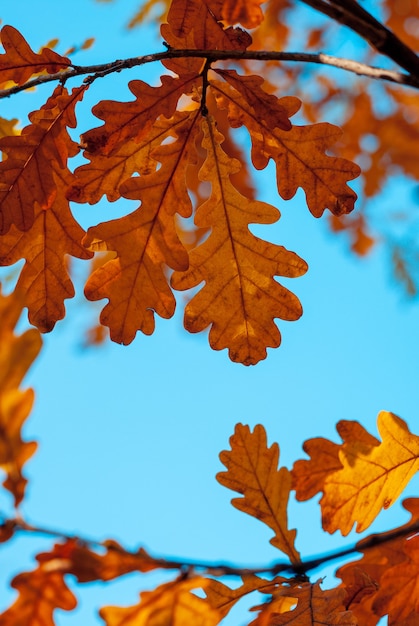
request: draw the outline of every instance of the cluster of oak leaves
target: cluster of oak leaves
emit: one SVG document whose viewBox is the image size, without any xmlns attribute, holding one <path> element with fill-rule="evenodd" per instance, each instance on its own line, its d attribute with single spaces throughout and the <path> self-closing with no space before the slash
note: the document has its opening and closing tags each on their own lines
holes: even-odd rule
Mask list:
<svg viewBox="0 0 419 626">
<path fill-rule="evenodd" d="M 20 390 L 20 383 L 42 344 L 36 328 L 17 336 L 14 331 L 23 307 L 28 307 L 30 323 L 46 333 L 64 316 L 64 300 L 75 295 L 65 256 L 90 259 L 97 250 L 107 252 L 89 277 L 84 291 L 89 300 L 108 299 L 100 317 L 115 342 L 130 343 L 138 330 L 150 335 L 154 329 L 154 313 L 168 319 L 175 312 L 174 290 L 196 289 L 185 309 L 185 328 L 194 333 L 210 327 L 209 341 L 214 350 L 228 348 L 232 360 L 251 365 L 266 357 L 266 348 L 280 345 L 280 333 L 273 319 L 295 320 L 302 314 L 299 300 L 274 277 L 298 277 L 308 269 L 305 261 L 283 247 L 263 241 L 249 232 L 250 223 L 269 224 L 280 218 L 276 208 L 253 197 L 239 150 L 230 137 L 230 129 L 245 126 L 250 134 L 252 165 L 263 170 L 271 159 L 276 163 L 278 192 L 284 200 L 293 197 L 300 186 L 304 190 L 309 210 L 318 218 L 328 208 L 335 217 L 352 211 L 356 196 L 346 183 L 359 175 L 359 167 L 347 159 L 326 154 L 341 133 L 330 123 L 296 126 L 289 120 L 301 106 L 297 97 L 277 97 L 266 91 L 261 78 L 190 57 L 164 60 L 167 71 L 157 88 L 135 79 L 128 84 L 135 99 L 129 102 L 101 101 L 92 110 L 103 123 L 83 134 L 81 142 L 87 162 L 72 172 L 67 161 L 81 150 L 67 130 L 76 128 L 75 108 L 95 80 L 85 81 L 71 90 L 61 83 L 20 133 L 12 122 L 1 120 L 0 207 L 0 263 L 7 266 L 26 259 L 14 294 L 0 297 L 0 466 L 6 473 L 5 485 L 19 505 L 25 493 L 24 463 L 33 455 L 37 444 L 21 440 L 21 428 L 31 409 L 33 390 Z M 316 437 L 303 445 L 310 458 L 296 462 L 292 471 L 279 466 L 278 444 L 268 447 L 264 427 L 237 426 L 229 450 L 220 454 L 226 470 L 217 476 L 220 483 L 243 495 L 232 504 L 267 524 L 275 534 L 270 542 L 288 557 L 297 576 L 244 574 L 238 587 L 231 588 L 212 574 L 201 575 L 191 569 L 154 590 L 142 593 L 138 604 L 129 608 L 105 607 L 99 613 L 107 625 L 217 625 L 235 603 L 254 590 L 261 593 L 261 604 L 255 608 L 254 626 L 293 624 L 375 625 L 383 615 L 389 615 L 389 625 L 417 625 L 419 537 L 400 536 L 364 551 L 361 559 L 338 569 L 342 584 L 328 591 L 306 577 L 295 545 L 296 531 L 288 529 L 287 506 L 291 489 L 301 501 L 323 492 L 321 502 L 323 530 L 347 535 L 356 523 L 359 533 L 369 527 L 380 511 L 394 502 L 418 468 L 419 440 L 396 415 L 384 412 L 377 417 L 381 443 L 356 422 L 339 422 L 340 444 Z M 133 554 L 111 540 L 95 548 L 70 537 L 39 556 L 36 570 L 16 576 L 12 583 L 19 593 L 15 603 L 0 616 L 2 626 L 25 624 L 51 626 L 55 609 L 72 610 L 77 600 L 64 582 L 69 573 L 81 583 L 111 580 L 127 573 L 174 568 L 141 550 Z M 172 0 L 161 34 L 170 48 L 244 51 L 252 41 L 242 28 L 227 26 L 234 2 L 197 3 Z M 17 30 L 7 25 L 1 30 L 0 86 L 23 85 L 33 76 L 64 73 L 72 67 L 71 60 L 47 48 L 36 54 Z M 96 204 L 105 194 L 110 202 L 122 197 L 138 200 L 139 208 L 129 215 L 83 230 L 70 213 L 69 201 Z M 261 2 L 249 2 L 241 24 L 256 26 Z M 18 529 L 18 522 L 5 522 L 0 528 L 0 541 L 9 541 Z M 413 517 L 408 525 L 419 521 L 419 502 L 412 498 L 403 504 Z M 195 231 L 183 227 L 179 218 L 190 218 L 193 213 Z"/>
</svg>

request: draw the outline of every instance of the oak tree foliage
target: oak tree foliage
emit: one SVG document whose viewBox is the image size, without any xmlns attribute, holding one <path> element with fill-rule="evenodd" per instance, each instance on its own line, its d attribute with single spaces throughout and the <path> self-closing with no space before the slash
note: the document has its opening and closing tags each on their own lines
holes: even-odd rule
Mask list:
<svg viewBox="0 0 419 626">
<path fill-rule="evenodd" d="M 286 202 L 301 188 L 313 219 L 327 219 L 333 231 L 347 233 L 354 253 L 365 255 L 380 237 L 364 201 L 376 195 L 391 174 L 398 171 L 419 180 L 418 142 L 419 36 L 419 9 L 415 1 L 383 0 L 380 21 L 355 0 L 146 0 L 128 27 L 139 27 L 147 19 L 159 21 L 164 50 L 151 55 L 90 66 L 74 65 L 70 51 L 62 55 L 48 45 L 36 53 L 25 35 L 9 24 L 1 28 L 0 98 L 50 83 L 49 96 L 20 129 L 15 120 L 0 118 L 0 264 L 7 267 L 24 260 L 14 293 L 0 296 L 0 464 L 5 476 L 3 484 L 18 507 L 25 495 L 24 465 L 36 451 L 36 442 L 22 441 L 22 428 L 31 411 L 33 390 L 20 388 L 23 378 L 41 349 L 41 333 L 50 332 L 65 315 L 65 300 L 75 295 L 68 256 L 86 260 L 90 269 L 84 292 L 87 300 L 101 303 L 100 323 L 94 333 L 103 340 L 103 326 L 115 343 L 130 344 L 139 332 L 153 334 L 156 315 L 170 319 L 180 302 L 185 302 L 184 327 L 192 334 L 209 329 L 209 344 L 215 350 L 227 349 L 231 360 L 253 366 L 281 343 L 282 321 L 297 321 L 302 314 L 297 282 L 292 290 L 281 281 L 307 273 L 303 237 L 297 252 L 262 239 L 252 232 L 251 224 L 273 224 L 281 218 L 278 208 L 257 198 L 257 172 L 275 163 L 277 195 Z M 238 424 L 220 460 L 226 469 L 216 476 L 220 484 L 239 494 L 231 504 L 268 525 L 281 560 L 260 570 L 173 561 L 140 550 L 134 553 L 112 540 L 97 543 L 64 535 L 49 551 L 38 555 L 36 569 L 16 575 L 10 583 L 17 592 L 16 601 L 0 616 L 1 626 L 54 626 L 54 610 L 74 610 L 78 600 L 67 584 L 69 574 L 81 585 L 96 581 L 110 581 L 132 572 L 171 571 L 173 579 L 141 594 L 137 604 L 129 607 L 104 606 L 99 613 L 106 626 L 215 626 L 247 595 L 256 591 L 261 598 L 253 609 L 252 626 L 336 624 L 374 626 L 385 615 L 390 626 L 413 625 L 419 620 L 418 561 L 419 500 L 403 501 L 412 521 L 399 528 L 363 539 L 350 551 L 359 555 L 336 572 L 341 582 L 329 590 L 308 574 L 322 562 L 304 560 L 298 549 L 298 530 L 288 527 L 289 497 L 301 502 L 320 494 L 321 522 L 325 533 L 365 532 L 380 512 L 393 504 L 419 468 L 419 439 L 399 416 L 383 410 L 377 417 L 378 439 L 353 420 L 336 424 L 340 442 L 317 437 L 304 442 L 305 459 L 297 460 L 291 470 L 281 466 L 279 444 L 268 445 L 266 429 Z M 153 62 L 161 73 L 157 87 L 137 78 L 128 81 L 131 100 L 104 99 L 92 106 L 97 126 L 80 130 L 80 141 L 73 140 L 84 96 L 108 75 Z M 71 203 L 96 204 L 105 196 L 111 203 L 125 197 L 138 203 L 133 212 L 83 229 L 73 216 Z M 364 58 L 354 61 L 319 53 L 343 24 L 364 40 Z M 282 52 L 293 38 L 293 16 L 301 4 L 309 5 L 321 19 L 305 26 L 306 49 L 296 53 Z M 395 272 L 411 294 L 417 291 L 408 248 L 391 241 Z M 0 542 L 8 542 L 16 532 L 50 532 L 32 527 L 16 511 L 16 518 L 1 520 Z M 377 83 L 388 106 L 380 109 L 359 75 Z M 325 72 L 309 73 L 313 64 L 337 67 L 346 80 L 340 85 Z M 20 335 L 15 327 L 24 308 L 33 327 Z M 338 102 L 339 126 L 324 121 Z M 373 135 L 379 138 L 364 159 L 365 137 Z M 358 210 L 354 184 L 364 198 Z M 72 159 L 79 154 L 84 162 L 74 167 Z M 241 582 L 230 586 L 228 576 Z M 187 300 L 175 296 L 188 291 Z"/>
</svg>

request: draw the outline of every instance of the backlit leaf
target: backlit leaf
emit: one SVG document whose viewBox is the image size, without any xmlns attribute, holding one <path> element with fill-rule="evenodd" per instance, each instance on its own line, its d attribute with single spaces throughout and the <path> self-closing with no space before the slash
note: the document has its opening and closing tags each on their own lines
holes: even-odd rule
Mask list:
<svg viewBox="0 0 419 626">
<path fill-rule="evenodd" d="M 53 74 L 67 68 L 71 63 L 70 59 L 61 56 L 49 48 L 43 48 L 40 54 L 34 53 L 22 35 L 14 27 L 6 25 L 1 29 L 0 36 L 1 42 L 5 50 L 5 54 L 0 54 L 0 84 L 10 80 L 19 85 L 24 83 L 33 75 L 41 72 L 44 70 L 51 74 Z"/>
<path fill-rule="evenodd" d="M 60 567 L 60 562 L 55 563 L 51 561 L 47 566 L 40 566 L 32 572 L 20 574 L 14 578 L 11 584 L 20 594 L 11 607 L 0 616 L 0 622 L 2 626 L 56 626 L 53 615 L 56 609 L 71 611 L 76 607 L 77 603 L 76 599 L 65 583 Z"/>
<path fill-rule="evenodd" d="M 141 200 L 142 204 L 135 212 L 122 218 L 101 224 L 88 230 L 85 242 L 92 250 L 114 250 L 118 255 L 93 273 L 86 284 L 85 293 L 89 299 L 96 300 L 106 297 L 110 300 L 101 314 L 101 323 L 109 327 L 112 339 L 120 343 L 129 344 L 138 330 L 150 335 L 154 329 L 154 312 L 164 318 L 171 318 L 175 309 L 175 300 L 169 285 L 163 264 L 178 270 L 188 267 L 188 256 L 175 231 L 175 212 L 187 218 L 192 209 L 185 181 L 185 172 L 188 162 L 189 153 L 193 148 L 196 114 L 192 110 L 189 123 L 178 129 L 178 141 L 164 145 L 152 154 L 162 162 L 162 167 L 151 174 L 135 177 L 124 183 L 120 191 L 127 197 Z"/>
<path fill-rule="evenodd" d="M 141 599 L 138 605 L 126 608 L 112 607 L 105 607 L 100 610 L 100 615 L 105 622 L 107 626 L 187 626 L 191 623 L 195 626 L 215 626 L 221 621 L 221 615 L 217 610 L 212 608 L 204 599 L 197 596 L 190 591 L 194 589 L 205 587 L 207 580 L 199 577 L 167 583 L 159 586 L 154 591 L 141 593 Z"/>
<path fill-rule="evenodd" d="M 266 347 L 277 347 L 280 343 L 280 334 L 273 320 L 277 317 L 286 320 L 297 320 L 303 311 L 297 297 L 277 282 L 273 276 L 295 277 L 305 274 L 307 264 L 295 254 L 282 247 L 264 241 L 253 235 L 248 228 L 249 223 L 273 223 L 279 218 L 279 212 L 269 204 L 244 198 L 231 183 L 230 174 L 239 170 L 240 166 L 238 162 L 229 158 L 220 146 L 223 137 L 216 129 L 212 119 L 206 118 L 203 122 L 204 137 L 203 146 L 207 152 L 207 158 L 200 172 L 200 180 L 211 182 L 211 196 L 196 212 L 195 223 L 198 227 L 211 228 L 211 234 L 201 245 L 191 251 L 189 269 L 183 273 L 175 272 L 172 278 L 173 288 L 181 290 L 190 289 L 205 281 L 205 286 L 194 296 L 185 309 L 185 328 L 191 332 L 199 332 L 210 326 L 209 340 L 212 348 L 218 350 L 228 347 L 231 360 L 250 365 L 266 357 Z"/>
<path fill-rule="evenodd" d="M 259 519 L 268 525 L 276 534 L 269 542 L 290 557 L 291 562 L 298 563 L 300 559 L 294 545 L 295 541 L 296 531 L 288 529 L 287 509 L 289 494 L 291 487 L 291 474 L 285 467 L 278 469 L 279 451 L 278 445 L 267 446 L 266 434 L 263 426 L 257 425 L 252 433 L 247 425 L 237 424 L 234 435 L 230 439 L 231 451 L 222 451 L 219 458 L 228 470 L 217 474 L 217 479 L 220 483 L 228 488 L 243 494 L 243 498 L 234 498 L 231 503 L 237 508 Z"/>
<path fill-rule="evenodd" d="M 219 81 L 211 81 L 211 87 L 220 107 L 228 109 L 230 122 L 233 127 L 246 126 L 252 139 L 252 162 L 257 169 L 264 169 L 271 158 L 276 162 L 278 192 L 284 200 L 293 198 L 299 187 L 304 188 L 308 207 L 314 216 L 320 217 L 326 208 L 336 215 L 352 212 L 357 195 L 346 185 L 347 181 L 356 178 L 360 173 L 359 166 L 347 160 L 325 154 L 343 133 L 339 128 L 328 123 L 321 123 L 309 126 L 293 126 L 288 130 L 283 130 L 279 127 L 270 125 L 265 119 L 264 109 L 254 106 L 240 93 L 230 85 Z M 294 115 L 299 107 L 298 99 L 293 97 L 278 98 L 278 105 L 287 112 L 288 117 Z"/>
<path fill-rule="evenodd" d="M 19 136 L 11 136 L 0 139 L 0 150 L 7 154 L 7 158 L 0 163 L 0 234 L 6 234 L 13 223 L 19 230 L 27 231 L 34 223 L 35 209 L 46 210 L 52 207 L 57 194 L 57 176 L 59 181 L 62 170 L 67 170 L 67 160 L 78 152 L 77 144 L 71 140 L 66 127 L 76 127 L 74 108 L 83 96 L 86 86 L 74 89 L 70 95 L 64 87 L 58 86 L 52 95 L 41 109 L 30 114 L 29 118 L 32 124 L 24 128 Z"/>
<path fill-rule="evenodd" d="M 419 437 L 410 433 L 405 422 L 394 414 L 383 411 L 378 415 L 378 429 L 383 439 L 379 445 L 361 446 L 357 441 L 342 448 L 338 455 L 343 467 L 326 478 L 324 486 L 324 493 L 321 502 L 324 529 L 331 533 L 340 530 L 343 535 L 348 535 L 355 522 L 357 532 L 361 532 L 369 526 L 383 508 L 388 508 L 398 497 L 419 468 Z"/>
<path fill-rule="evenodd" d="M 54 174 L 56 185 L 56 195 L 48 212 L 36 205 L 34 222 L 31 228 L 22 234 L 14 225 L 7 234 L 0 238 L 0 265 L 11 265 L 22 259 L 26 261 L 20 275 L 17 287 L 21 289 L 24 296 L 24 303 L 29 312 L 29 321 L 43 332 L 50 332 L 57 321 L 65 316 L 64 299 L 74 297 L 74 288 L 68 273 L 66 255 L 71 255 L 78 258 L 87 259 L 94 255 L 82 246 L 81 241 L 85 233 L 72 216 L 64 192 L 73 177 L 63 169 Z"/>
</svg>

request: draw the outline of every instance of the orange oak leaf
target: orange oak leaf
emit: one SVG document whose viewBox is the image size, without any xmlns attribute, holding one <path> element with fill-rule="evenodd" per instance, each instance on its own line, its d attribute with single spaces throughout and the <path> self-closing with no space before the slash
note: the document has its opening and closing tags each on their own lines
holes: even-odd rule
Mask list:
<svg viewBox="0 0 419 626">
<path fill-rule="evenodd" d="M 128 179 L 135 173 L 148 174 L 156 168 L 156 161 L 150 156 L 153 150 L 169 137 L 176 136 L 176 130 L 184 124 L 190 116 L 190 112 L 178 112 L 169 120 L 164 117 L 157 119 L 149 130 L 147 134 L 136 140 L 127 140 L 116 144 L 110 154 L 90 153 L 86 150 L 84 154 L 91 162 L 78 167 L 75 171 L 75 181 L 67 192 L 67 197 L 71 200 L 82 203 L 87 201 L 91 204 L 97 203 L 105 194 L 109 201 L 113 202 L 121 197 L 120 188 L 121 184 Z"/>
<path fill-rule="evenodd" d="M 254 575 L 248 575 L 242 578 L 243 584 L 233 590 L 218 580 L 210 580 L 208 585 L 204 588 L 207 600 L 212 607 L 217 609 L 224 618 L 227 615 L 232 607 L 241 599 L 248 594 L 257 591 L 263 594 L 273 594 L 283 582 L 288 582 L 288 578 L 276 577 L 272 580 L 267 580 Z"/>
<path fill-rule="evenodd" d="M 362 540 L 357 543 L 357 549 L 364 554 L 361 559 L 345 564 L 337 570 L 336 575 L 343 580 L 342 585 L 346 591 L 348 598 L 347 603 L 348 607 L 358 619 L 359 624 L 367 623 L 375 626 L 390 606 L 395 597 L 395 606 L 399 605 L 397 580 L 394 587 L 388 583 L 393 577 L 393 572 L 387 579 L 387 584 L 382 581 L 397 566 L 401 572 L 411 570 L 411 562 L 408 552 L 408 546 L 417 532 L 415 529 L 408 532 L 409 527 L 418 523 L 419 519 L 419 498 L 410 498 L 403 501 L 403 507 L 411 513 L 411 520 L 399 528 L 380 535 L 380 543 L 370 545 L 370 539 L 374 540 L 374 536 Z M 396 531 L 400 531 L 400 535 L 394 537 L 390 536 Z M 403 624 L 410 625 L 408 620 L 403 620 Z M 409 584 L 413 582 L 411 577 Z"/>
<path fill-rule="evenodd" d="M 22 440 L 21 430 L 31 410 L 33 399 L 33 392 L 30 388 L 22 392 L 19 387 L 31 364 L 38 354 L 42 344 L 39 332 L 34 329 L 29 330 L 19 336 L 14 335 L 14 328 L 21 314 L 24 301 L 22 292 L 16 291 L 7 297 L 0 295 L 0 317 L 2 321 L 0 328 L 0 468 L 7 474 L 3 486 L 13 494 L 16 507 L 22 501 L 27 480 L 22 473 L 23 464 L 34 454 L 37 446 L 36 442 L 27 442 Z"/>
<path fill-rule="evenodd" d="M 276 443 L 268 448 L 266 434 L 263 426 L 257 425 L 252 433 L 249 427 L 237 423 L 234 434 L 230 439 L 231 451 L 223 451 L 220 455 L 221 462 L 227 467 L 227 471 L 218 473 L 217 480 L 226 487 L 243 494 L 243 498 L 234 498 L 231 503 L 240 510 L 259 519 L 269 526 L 276 534 L 269 542 L 288 556 L 292 563 L 298 563 L 300 559 L 299 554 L 294 547 L 296 531 L 288 529 L 287 509 L 289 494 L 291 487 L 291 476 L 289 471 L 283 467 L 278 470 L 279 447 Z"/>
<path fill-rule="evenodd" d="M 55 198 L 50 209 L 46 211 L 38 207 L 35 208 L 35 219 L 31 228 L 23 233 L 13 226 L 7 234 L 0 238 L 0 265 L 11 265 L 22 259 L 26 261 L 19 278 L 17 285 L 24 295 L 24 303 L 28 308 L 30 322 L 42 332 L 48 332 L 52 330 L 56 322 L 65 316 L 64 300 L 73 297 L 75 293 L 73 285 L 68 273 L 66 255 L 84 259 L 94 256 L 80 244 L 85 232 L 74 219 L 64 194 L 65 190 L 72 178 L 71 174 L 65 170 L 61 170 L 54 175 L 57 189 Z"/>
<path fill-rule="evenodd" d="M 239 28 L 224 28 L 221 21 L 224 17 L 224 0 L 191 0 L 187 3 L 182 0 L 172 0 L 167 18 L 170 29 L 165 28 L 162 32 L 165 38 L 169 35 L 168 42 L 171 46 L 170 32 L 178 39 L 184 38 L 193 33 L 194 44 L 193 48 L 214 50 L 219 49 L 245 49 L 251 42 L 251 36 Z"/>
<path fill-rule="evenodd" d="M 169 119 L 174 115 L 179 98 L 185 93 L 191 92 L 197 79 L 202 82 L 198 76 L 190 72 L 181 78 L 164 75 L 161 78 L 161 86 L 153 87 L 139 80 L 132 81 L 127 85 L 137 100 L 126 102 L 120 102 L 109 100 L 102 101 L 93 107 L 92 112 L 106 123 L 101 126 L 90 130 L 83 134 L 81 138 L 82 143 L 86 150 L 85 154 L 89 159 L 92 154 L 113 155 L 119 150 L 122 143 L 128 141 L 139 142 L 148 135 L 159 116 L 164 116 Z M 75 195 L 71 200 L 78 200 Z"/>
<path fill-rule="evenodd" d="M 202 146 L 207 150 L 207 157 L 199 175 L 201 181 L 210 181 L 212 188 L 210 198 L 199 207 L 195 216 L 195 224 L 199 227 L 212 228 L 210 236 L 190 253 L 190 266 L 186 272 L 174 272 L 171 285 L 178 290 L 190 289 L 205 281 L 205 285 L 186 306 L 184 324 L 189 332 L 198 332 L 211 325 L 209 336 L 211 348 L 218 350 L 228 347 L 230 359 L 247 365 L 254 364 L 266 357 L 266 347 L 277 347 L 280 343 L 280 332 L 272 319 L 296 320 L 301 316 L 302 310 L 299 299 L 275 280 L 274 276 L 298 277 L 305 273 L 308 265 L 295 254 L 282 247 L 264 241 L 253 235 L 248 228 L 249 223 L 273 223 L 279 218 L 279 211 L 267 203 L 251 200 L 241 195 L 231 182 L 229 175 L 240 170 L 240 164 L 227 156 L 220 145 L 224 137 L 218 132 L 212 119 L 208 117 L 203 119 L 204 138 Z"/>
<path fill-rule="evenodd" d="M 45 70 L 48 74 L 54 74 L 71 65 L 70 59 L 61 56 L 49 48 L 43 48 L 40 54 L 34 53 L 20 32 L 12 26 L 6 25 L 1 29 L 0 34 L 1 42 L 5 50 L 5 54 L 0 54 L 0 84 L 10 80 L 19 85 L 25 83 L 32 75 L 37 74 Z"/>
<path fill-rule="evenodd" d="M 345 626 L 357 626 L 358 622 L 351 612 L 346 610 L 345 604 L 346 594 L 344 590 L 339 588 L 327 590 L 322 590 L 319 582 L 313 584 L 307 583 L 289 588 L 283 590 L 283 595 L 297 599 L 297 605 L 293 610 L 279 613 L 272 615 L 272 619 L 269 623 L 276 626 L 284 626 L 288 625 L 297 626 Z M 252 626 L 259 626 L 257 620 L 252 622 Z"/>
<path fill-rule="evenodd" d="M 252 163 L 258 169 L 264 169 L 271 158 L 276 162 L 278 192 L 284 200 L 292 199 L 300 186 L 304 190 L 309 210 L 315 217 L 320 217 L 326 208 L 336 215 L 352 212 L 357 197 L 355 192 L 347 186 L 346 182 L 360 175 L 360 168 L 355 164 L 345 159 L 327 155 L 326 151 L 335 143 L 342 133 L 339 128 L 328 123 L 300 126 L 293 125 L 290 130 L 282 130 L 279 126 L 273 127 L 265 120 L 266 115 L 263 106 L 254 107 L 243 95 L 244 87 L 240 91 L 225 82 L 211 80 L 210 85 L 219 106 L 228 109 L 230 122 L 233 127 L 246 126 L 252 139 Z M 296 113 L 300 105 L 299 99 L 293 97 L 278 98 L 278 105 L 287 112 L 288 118 Z M 235 75 L 235 87 L 238 86 L 239 75 Z M 228 74 L 217 71 L 227 78 Z"/>
<path fill-rule="evenodd" d="M 80 583 L 84 583 L 101 580 L 108 581 L 132 572 L 147 572 L 160 567 L 141 547 L 136 553 L 127 552 L 116 542 L 112 540 L 105 541 L 102 545 L 106 552 L 99 553 L 82 544 L 76 539 L 70 539 L 62 544 L 56 544 L 51 552 L 37 554 L 37 560 L 44 565 L 51 561 L 60 562 L 61 571 L 75 576 Z"/>
<path fill-rule="evenodd" d="M 355 522 L 357 532 L 362 532 L 372 523 L 382 508 L 388 508 L 396 500 L 412 477 L 419 470 L 419 437 L 410 433 L 405 422 L 400 418 L 390 412 L 382 411 L 377 417 L 378 429 L 382 437 L 382 442 L 378 445 L 365 444 L 361 447 L 357 441 L 341 448 L 339 456 L 343 468 L 334 472 L 325 479 L 324 494 L 320 502 L 322 510 L 323 528 L 330 533 L 340 530 L 343 535 L 348 535 Z"/>
<path fill-rule="evenodd" d="M 32 124 L 24 128 L 19 136 L 11 136 L 0 139 L 0 148 L 8 157 L 0 163 L 0 234 L 6 234 L 13 223 L 20 230 L 26 231 L 32 226 L 36 208 L 45 210 L 51 207 L 57 194 L 57 181 L 54 174 L 58 175 L 59 180 L 62 170 L 66 170 L 68 157 L 74 156 L 79 149 L 76 143 L 71 140 L 66 127 L 74 128 L 76 124 L 74 109 L 83 96 L 86 86 L 74 89 L 72 93 L 68 93 L 64 87 L 58 86 L 52 95 L 39 111 L 32 112 L 29 117 Z"/>
<path fill-rule="evenodd" d="M 263 21 L 263 13 L 260 6 L 266 0 L 224 0 L 222 10 L 222 16 L 223 20 L 230 24 L 241 23 L 246 28 L 255 28 Z"/>
<path fill-rule="evenodd" d="M 404 542 L 403 549 L 407 559 L 394 565 L 390 562 L 380 579 L 380 583 L 379 588 L 373 602 L 373 610 L 380 616 L 388 615 L 388 626 L 395 626 L 409 623 L 409 619 L 417 622 L 419 611 L 419 545 L 418 536 L 415 536 Z"/>
<path fill-rule="evenodd" d="M 121 185 L 121 191 L 125 197 L 142 200 L 141 206 L 132 214 L 88 229 L 84 244 L 94 250 L 114 250 L 118 255 L 96 271 L 90 276 L 85 288 L 86 297 L 91 300 L 110 299 L 101 314 L 101 323 L 109 327 L 112 340 L 126 345 L 133 340 L 138 329 L 148 335 L 154 331 L 154 312 L 164 318 L 171 318 L 175 309 L 175 300 L 169 285 L 163 264 L 179 271 L 188 267 L 188 254 L 178 238 L 175 227 L 175 211 L 186 218 L 191 214 L 192 208 L 185 181 L 185 172 L 193 145 L 195 129 L 196 112 L 191 112 L 190 122 L 178 129 L 178 137 L 176 141 L 162 146 L 153 152 L 153 157 L 161 161 L 163 167 L 150 174 L 132 178 Z"/>
<path fill-rule="evenodd" d="M 207 579 L 197 577 L 189 579 L 176 581 L 161 585 L 153 591 L 141 593 L 141 599 L 138 605 L 126 608 L 114 607 L 105 607 L 100 610 L 100 615 L 105 622 L 107 626 L 184 626 L 189 623 L 198 626 L 216 626 L 220 621 L 222 616 L 218 611 L 210 606 L 205 600 L 192 593 L 192 589 L 203 588 L 209 583 Z"/>
<path fill-rule="evenodd" d="M 61 564 L 58 559 L 57 562 L 51 561 L 45 565 L 41 565 L 34 571 L 20 574 L 14 578 L 11 584 L 20 594 L 12 606 L 5 611 L 0 617 L 1 626 L 55 626 L 53 615 L 56 609 L 71 611 L 77 606 L 77 600 L 65 583 L 63 574 L 60 570 Z"/>
<path fill-rule="evenodd" d="M 311 498 L 317 493 L 324 490 L 324 484 L 327 476 L 343 468 L 339 455 L 339 450 L 345 448 L 348 444 L 357 446 L 359 450 L 369 450 L 371 446 L 379 445 L 379 441 L 364 429 L 362 425 L 355 421 L 342 420 L 336 426 L 337 430 L 343 441 L 341 446 L 323 438 L 310 439 L 303 444 L 304 451 L 310 456 L 310 460 L 302 460 L 296 461 L 292 470 L 293 488 L 296 492 L 296 500 L 303 501 Z"/>
</svg>

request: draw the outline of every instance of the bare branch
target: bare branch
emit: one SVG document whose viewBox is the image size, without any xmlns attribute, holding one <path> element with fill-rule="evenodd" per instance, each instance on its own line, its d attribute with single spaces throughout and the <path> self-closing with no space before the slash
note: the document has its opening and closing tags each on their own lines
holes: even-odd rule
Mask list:
<svg viewBox="0 0 419 626">
<path fill-rule="evenodd" d="M 419 89 L 419 77 L 395 71 L 375 67 L 352 60 L 319 53 L 286 52 L 266 51 L 246 51 L 170 49 L 168 51 L 120 60 L 98 65 L 80 66 L 73 65 L 70 69 L 47 75 L 38 76 L 21 85 L 17 85 L 0 91 L 0 99 L 9 97 L 15 94 L 46 83 L 57 81 L 64 83 L 70 79 L 80 76 L 85 76 L 84 82 L 90 84 L 97 79 L 122 70 L 168 59 L 181 58 L 207 58 L 208 64 L 223 60 L 244 60 L 310 63 L 325 65 L 334 67 L 370 78 L 383 80 Z"/>
</svg>

